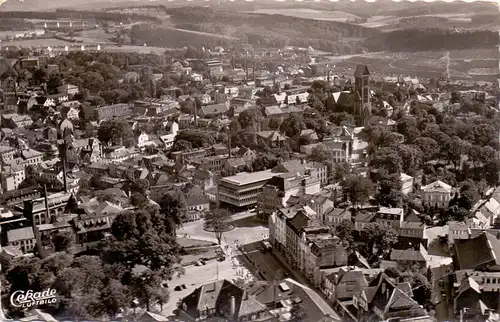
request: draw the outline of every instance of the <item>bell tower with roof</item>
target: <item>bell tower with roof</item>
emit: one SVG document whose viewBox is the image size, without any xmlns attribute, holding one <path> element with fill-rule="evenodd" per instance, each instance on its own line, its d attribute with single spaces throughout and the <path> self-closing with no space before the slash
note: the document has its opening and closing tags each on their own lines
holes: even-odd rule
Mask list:
<svg viewBox="0 0 500 322">
<path fill-rule="evenodd" d="M 371 109 L 372 111 L 371 102 L 370 75 L 369 68 L 365 65 L 357 65 L 354 75 L 355 80 L 354 87 L 354 92 L 356 99 L 356 105 L 355 114 L 365 121 L 365 117 L 371 115 Z"/>
</svg>

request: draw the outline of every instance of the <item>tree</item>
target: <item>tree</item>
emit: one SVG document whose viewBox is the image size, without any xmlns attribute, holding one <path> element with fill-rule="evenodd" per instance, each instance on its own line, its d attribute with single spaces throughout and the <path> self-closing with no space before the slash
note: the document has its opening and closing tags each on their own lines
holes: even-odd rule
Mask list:
<svg viewBox="0 0 500 322">
<path fill-rule="evenodd" d="M 469 210 L 470 210 L 480 198 L 479 190 L 475 182 L 469 179 L 469 180 L 462 182 L 460 188 L 460 195 L 457 201 L 457 206 Z"/>
<path fill-rule="evenodd" d="M 450 163 L 453 164 L 454 168 L 457 169 L 464 151 L 464 142 L 457 136 L 455 136 L 445 141 L 444 145 L 442 149 L 442 152 Z"/>
<path fill-rule="evenodd" d="M 419 147 L 415 145 L 407 145 L 403 144 L 398 146 L 397 150 L 401 158 L 402 164 L 402 171 L 408 174 L 413 175 L 418 171 L 422 162 L 423 156 L 421 151 Z"/>
<path fill-rule="evenodd" d="M 271 130 L 278 130 L 280 126 L 280 123 L 278 119 L 272 118 L 270 118 L 268 124 L 268 128 Z"/>
<path fill-rule="evenodd" d="M 73 242 L 74 238 L 72 232 L 68 231 L 58 231 L 52 235 L 52 243 L 56 252 L 64 252 L 68 250 L 71 246 Z"/>
<path fill-rule="evenodd" d="M 285 134 L 285 135 L 289 137 L 293 137 L 298 134 L 304 129 L 306 128 L 306 127 L 301 117 L 295 114 L 292 114 L 285 119 L 284 119 L 281 125 L 280 126 L 280 132 Z"/>
<path fill-rule="evenodd" d="M 398 174 L 402 172 L 402 164 L 403 162 L 400 155 L 396 149 L 390 148 L 382 148 L 375 152 L 371 160 L 370 165 L 372 168 L 379 169 L 384 169 L 390 174 L 396 173 Z"/>
<path fill-rule="evenodd" d="M 174 191 L 165 194 L 162 198 L 159 203 L 160 207 L 160 211 L 164 216 L 164 224 L 169 232 L 175 236 L 176 229 L 181 226 L 185 218 L 186 214 L 186 206 L 185 199 L 182 193 L 178 191 Z"/>
<path fill-rule="evenodd" d="M 216 238 L 219 245 L 221 244 L 223 233 L 229 231 L 235 227 L 231 221 L 231 214 L 227 210 L 223 209 L 216 209 L 206 214 L 204 222 L 205 229 L 209 230 L 214 232 Z"/>
<path fill-rule="evenodd" d="M 258 109 L 255 109 L 251 108 L 253 109 L 248 109 L 242 112 L 238 115 L 238 120 L 240 124 L 243 129 L 246 129 L 256 124 L 260 123 L 262 119 L 262 115 Z"/>
<path fill-rule="evenodd" d="M 345 199 L 351 202 L 355 207 L 367 202 L 374 191 L 374 186 L 372 182 L 368 179 L 364 177 L 356 175 L 350 175 L 341 183 L 342 191 Z"/>
<path fill-rule="evenodd" d="M 103 288 L 100 295 L 100 300 L 103 305 L 106 314 L 112 317 L 114 317 L 119 313 L 121 309 L 130 305 L 131 300 L 131 296 L 129 288 L 122 284 L 117 280 L 111 277 Z"/>
<path fill-rule="evenodd" d="M 415 117 L 411 116 L 405 116 L 399 120 L 398 121 L 396 125 L 396 129 L 398 133 L 403 134 L 406 142 L 411 143 L 418 137 L 420 136 L 420 133 L 417 127 L 417 121 Z"/>
<path fill-rule="evenodd" d="M 130 126 L 127 122 L 121 121 L 104 121 L 99 127 L 97 135 L 100 141 L 106 143 L 110 142 L 113 144 L 123 144 L 126 142 L 130 143 L 132 141 L 133 143 L 133 135 L 132 130 Z"/>
<path fill-rule="evenodd" d="M 351 166 L 349 163 L 343 162 L 344 163 L 336 164 L 333 168 L 332 174 L 334 182 L 341 182 L 351 174 Z"/>
<path fill-rule="evenodd" d="M 396 230 L 390 226 L 386 226 L 380 223 L 374 222 L 376 223 L 371 223 L 366 226 L 365 227 L 362 232 L 365 241 L 365 255 L 372 263 L 377 261 L 387 255 L 392 250 L 392 246 L 398 242 L 398 234 Z"/>
<path fill-rule="evenodd" d="M 56 94 L 58 91 L 58 87 L 62 86 L 63 85 L 63 81 L 62 76 L 58 73 L 52 73 L 49 77 L 47 81 L 47 90 L 49 94 Z"/>
<path fill-rule="evenodd" d="M 351 249 L 353 247 L 354 241 L 353 233 L 354 229 L 354 226 L 351 220 L 343 220 L 339 225 L 335 227 L 335 235 L 341 240 L 343 244 L 347 249 Z"/>
<path fill-rule="evenodd" d="M 385 171 L 381 171 L 376 174 L 378 186 L 378 193 L 376 198 L 379 204 L 386 207 L 401 207 L 403 200 L 403 195 L 401 191 L 402 185 L 401 178 L 399 174 L 389 174 Z"/>
<path fill-rule="evenodd" d="M 437 142 L 431 138 L 429 137 L 419 137 L 414 140 L 414 145 L 418 146 L 422 152 L 422 157 L 425 162 L 432 160 L 439 152 L 439 147 Z"/>
<path fill-rule="evenodd" d="M 329 161 L 333 158 L 333 155 L 331 151 L 326 146 L 322 144 L 319 144 L 313 148 L 311 152 L 310 159 L 315 162 L 318 162 L 323 163 Z"/>
<path fill-rule="evenodd" d="M 120 214 L 114 219 L 111 229 L 112 236 L 105 241 L 102 245 L 101 250 L 103 261 L 109 264 L 120 264 L 130 270 L 136 265 L 143 265 L 164 277 L 171 277 L 173 265 L 178 262 L 178 253 L 179 249 L 174 236 L 166 224 L 166 216 L 160 213 L 157 208 L 150 208 L 145 210 L 131 211 L 127 211 Z"/>
<path fill-rule="evenodd" d="M 288 321 L 295 322 L 302 322 L 306 320 L 306 316 L 305 312 L 301 309 L 300 305 L 296 303 L 293 303 L 291 308 L 290 311 L 290 320 Z"/>
<path fill-rule="evenodd" d="M 40 69 L 36 69 L 33 75 L 33 79 L 37 84 L 46 83 L 48 79 L 48 75 L 47 70 L 43 68 L 38 68 Z"/>
<path fill-rule="evenodd" d="M 357 124 L 353 115 L 345 112 L 340 112 L 338 113 L 332 113 L 329 117 L 330 122 L 331 122 L 339 126 L 351 126 L 353 127 Z"/>
</svg>

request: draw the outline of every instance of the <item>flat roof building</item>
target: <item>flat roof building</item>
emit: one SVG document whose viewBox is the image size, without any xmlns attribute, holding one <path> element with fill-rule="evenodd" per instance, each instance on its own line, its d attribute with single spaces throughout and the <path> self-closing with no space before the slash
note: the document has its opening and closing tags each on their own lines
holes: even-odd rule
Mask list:
<svg viewBox="0 0 500 322">
<path fill-rule="evenodd" d="M 220 180 L 218 194 L 220 203 L 236 208 L 248 207 L 256 205 L 258 196 L 262 193 L 262 189 L 269 179 L 276 175 L 272 170 L 263 170 L 265 171 L 252 172 L 254 173 L 243 172 L 233 176 L 223 178 Z"/>
</svg>

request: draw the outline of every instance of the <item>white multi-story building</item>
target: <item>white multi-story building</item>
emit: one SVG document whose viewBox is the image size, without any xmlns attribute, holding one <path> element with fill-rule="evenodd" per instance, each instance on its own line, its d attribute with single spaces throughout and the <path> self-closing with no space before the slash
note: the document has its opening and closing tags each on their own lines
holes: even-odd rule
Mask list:
<svg viewBox="0 0 500 322">
<path fill-rule="evenodd" d="M 453 188 L 449 185 L 439 180 L 438 180 L 430 184 L 422 187 L 421 186 L 422 196 L 422 201 L 425 206 L 430 207 L 440 208 L 440 209 L 448 207 L 448 205 L 453 196 Z"/>
</svg>

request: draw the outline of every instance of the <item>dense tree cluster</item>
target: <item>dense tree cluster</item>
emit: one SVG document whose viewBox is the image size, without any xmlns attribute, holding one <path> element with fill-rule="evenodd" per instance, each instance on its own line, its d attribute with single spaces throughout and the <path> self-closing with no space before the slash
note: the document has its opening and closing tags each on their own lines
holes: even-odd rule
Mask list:
<svg viewBox="0 0 500 322">
<path fill-rule="evenodd" d="M 158 18 L 150 16 L 138 14 L 137 13 L 125 14 L 112 12 L 94 11 L 81 11 L 65 9 L 58 9 L 54 12 L 26 11 L 8 11 L 0 12 L 0 18 L 34 19 L 55 20 L 64 18 L 69 19 L 81 20 L 82 19 L 89 19 L 101 21 L 118 22 L 128 23 L 140 21 L 144 21 L 157 23 L 161 22 Z"/>
<path fill-rule="evenodd" d="M 193 45 L 204 46 L 220 45 L 225 46 L 243 41 L 250 44 L 267 47 L 283 47 L 289 45 L 304 47 L 312 46 L 314 48 L 330 52 L 343 53 L 361 53 L 364 49 L 362 39 L 369 36 L 374 36 L 380 34 L 377 30 L 339 22 L 302 19 L 288 16 L 274 15 L 271 24 L 267 15 L 262 15 L 216 10 L 205 7 L 186 7 L 182 8 L 172 8 L 167 10 L 177 28 L 191 30 L 205 33 L 197 35 L 193 33 L 187 42 L 184 32 L 169 28 L 152 28 L 148 25 L 136 26 L 132 29 L 131 38 L 133 43 L 162 46 L 175 44 L 181 46 Z M 212 37 L 206 33 L 211 33 Z"/>
<path fill-rule="evenodd" d="M 116 217 L 112 225 L 111 236 L 105 239 L 92 251 L 75 255 L 67 253 L 70 237 L 61 232 L 52 238 L 58 252 L 44 259 L 24 257 L 10 260 L 2 256 L 3 276 L 11 293 L 18 289 L 40 291 L 50 288 L 56 289 L 58 296 L 58 302 L 42 308 L 51 313 L 79 319 L 90 319 L 113 318 L 120 310 L 132 307 L 134 302 L 148 310 L 153 303 L 164 304 L 168 299 L 168 289 L 164 287 L 162 281 L 166 280 L 174 274 L 178 261 L 179 247 L 176 242 L 175 233 L 183 205 L 179 203 L 179 198 L 167 195 L 162 202 L 160 207 L 148 204 L 140 210 L 123 212 Z M 14 316 L 20 313 L 14 310 L 9 313 Z"/>
<path fill-rule="evenodd" d="M 6 17 L 4 18 L 0 18 L 0 31 L 11 31 L 24 30 L 28 30 L 33 29 L 33 24 L 27 20 L 14 18 Z"/>
</svg>

